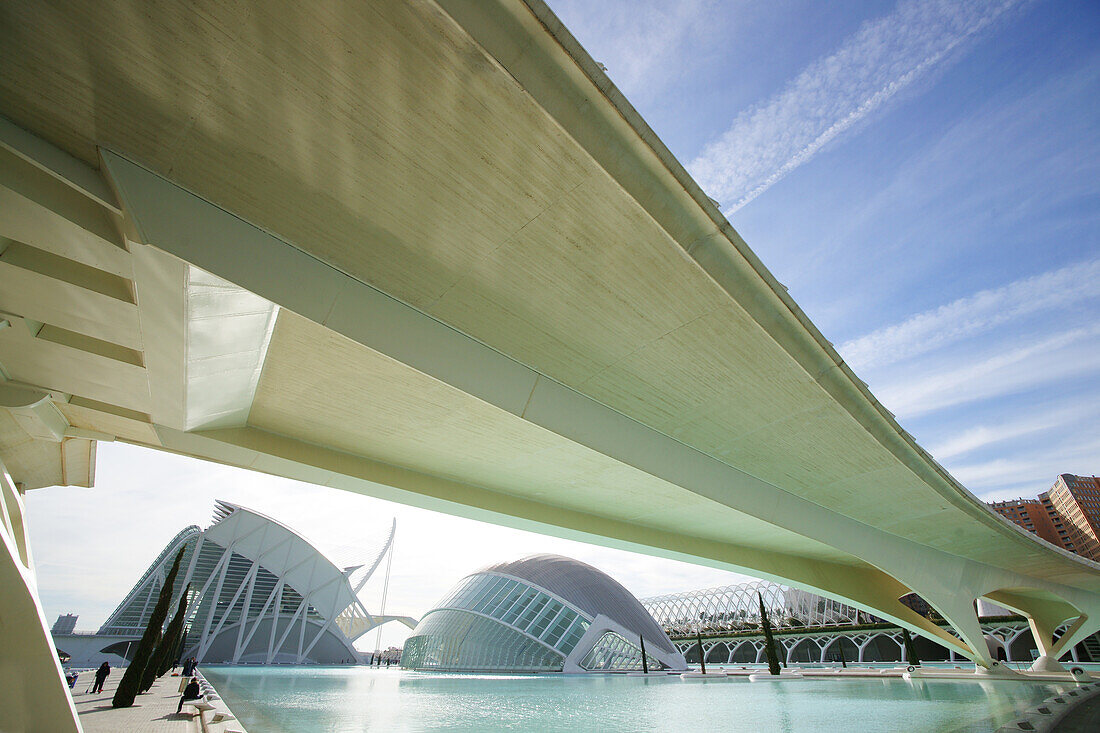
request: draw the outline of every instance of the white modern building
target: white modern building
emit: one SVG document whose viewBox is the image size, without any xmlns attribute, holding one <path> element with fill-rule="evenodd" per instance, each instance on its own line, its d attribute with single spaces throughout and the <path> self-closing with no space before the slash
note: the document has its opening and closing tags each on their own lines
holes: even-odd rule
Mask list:
<svg viewBox="0 0 1100 733">
<path fill-rule="evenodd" d="M 684 658 L 636 598 L 618 582 L 590 565 L 558 555 L 534 555 L 516 561 L 494 565 L 464 578 L 421 620 L 405 643 L 401 664 L 409 669 L 460 672 L 584 672 L 642 670 L 642 643 L 649 669 L 686 669 Z"/>
<path fill-rule="evenodd" d="M 205 530 L 193 525 L 184 529 L 171 540 L 92 638 L 110 642 L 97 651 L 125 656 L 128 641 L 140 638 L 177 552 L 184 551 L 172 601 L 173 610 L 182 592 L 190 585 L 182 658 L 195 656 L 200 662 L 238 664 L 333 664 L 358 662 L 359 656 L 352 642 L 380 624 L 395 619 L 413 628 L 414 618 L 371 615 L 357 596 L 392 547 L 393 529 L 375 559 L 341 569 L 304 538 L 282 523 L 241 506 L 220 500 L 216 505 L 213 524 Z M 75 648 L 88 646 L 77 639 L 65 639 Z"/>
<path fill-rule="evenodd" d="M 902 630 L 863 610 L 823 596 L 768 581 L 752 582 L 676 593 L 640 599 L 642 605 L 666 631 L 690 664 L 698 663 L 701 649 L 707 664 L 741 664 L 764 662 L 764 640 L 760 628 L 760 604 L 762 600 L 774 630 L 778 654 L 786 663 L 867 662 L 901 662 L 906 655 Z M 978 600 L 978 613 L 991 658 L 1012 662 L 1032 662 L 1040 653 L 1026 621 L 1011 610 L 984 600 Z M 920 660 L 959 662 L 962 658 L 955 650 L 916 633 L 911 638 Z M 1063 652 L 1062 662 L 1100 661 L 1100 635 L 1092 635 Z M 1055 628 L 1055 639 L 1067 633 L 1069 623 Z"/>
<path fill-rule="evenodd" d="M 853 606 L 799 589 L 767 581 L 756 581 L 747 583 L 669 594 L 642 599 L 640 603 L 664 629 L 674 634 L 686 634 L 698 632 L 732 631 L 744 628 L 757 628 L 760 624 L 759 606 L 762 601 L 773 626 L 815 627 L 853 624 L 859 622 L 859 610 Z M 869 614 L 863 613 L 863 620 L 871 620 Z"/>
</svg>

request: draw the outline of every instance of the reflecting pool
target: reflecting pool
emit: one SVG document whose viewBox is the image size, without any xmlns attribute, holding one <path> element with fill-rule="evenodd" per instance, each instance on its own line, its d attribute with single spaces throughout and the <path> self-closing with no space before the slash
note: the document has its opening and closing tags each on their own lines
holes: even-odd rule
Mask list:
<svg viewBox="0 0 1100 733">
<path fill-rule="evenodd" d="M 745 731 L 817 732 L 822 731 L 990 731 L 1012 720 L 1014 715 L 1069 686 L 1018 682 L 962 682 L 864 678 L 754 682 L 742 680 L 692 682 L 673 677 L 489 675 L 427 674 L 390 668 L 310 667 L 203 667 L 203 671 L 249 733 L 317 731 L 570 731 Z"/>
</svg>

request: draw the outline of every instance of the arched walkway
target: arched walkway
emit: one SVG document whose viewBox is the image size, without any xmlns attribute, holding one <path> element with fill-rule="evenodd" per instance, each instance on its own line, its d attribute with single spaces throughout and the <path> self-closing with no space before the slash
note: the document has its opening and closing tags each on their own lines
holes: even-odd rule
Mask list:
<svg viewBox="0 0 1100 733">
<path fill-rule="evenodd" d="M 847 662 L 858 662 L 860 651 L 856 643 L 846 636 L 842 636 L 832 640 L 822 651 L 821 661 L 826 662 L 841 662 L 841 647 L 843 652 L 843 659 Z"/>
<path fill-rule="evenodd" d="M 921 661 L 948 661 L 950 656 L 949 650 L 944 646 L 936 642 L 919 635 L 913 634 L 912 639 L 914 650 Z"/>
<path fill-rule="evenodd" d="M 894 636 L 885 634 L 876 634 L 869 638 L 861 650 L 859 661 L 864 662 L 900 662 L 902 658 L 902 646 Z"/>
<path fill-rule="evenodd" d="M 763 645 L 758 645 L 750 641 L 744 641 L 735 647 L 729 661 L 733 663 L 747 664 L 756 662 L 760 651 Z"/>
<path fill-rule="evenodd" d="M 720 642 L 708 647 L 705 644 L 706 654 L 705 658 L 708 663 L 727 663 L 729 660 L 730 650 L 726 643 Z"/>
<path fill-rule="evenodd" d="M 802 662 L 819 662 L 820 658 L 820 649 L 815 641 L 809 638 L 804 638 L 796 640 L 792 639 L 792 644 L 787 652 L 787 663 Z"/>
</svg>

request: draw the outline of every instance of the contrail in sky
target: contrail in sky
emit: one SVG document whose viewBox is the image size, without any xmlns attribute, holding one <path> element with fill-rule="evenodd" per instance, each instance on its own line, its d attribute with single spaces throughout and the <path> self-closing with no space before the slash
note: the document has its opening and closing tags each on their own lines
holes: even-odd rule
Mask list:
<svg viewBox="0 0 1100 733">
<path fill-rule="evenodd" d="M 1067 308 L 1100 297 L 1095 285 L 1100 276 L 1100 259 L 1082 262 L 978 292 L 933 309 L 910 316 L 905 321 L 882 328 L 840 345 L 838 350 L 853 369 L 879 367 L 916 356 L 986 332 L 1000 325 L 1017 321 L 1033 313 Z"/>
<path fill-rule="evenodd" d="M 743 207 L 790 172 L 813 157 L 821 148 L 883 105 L 902 90 L 948 60 L 957 48 L 983 31 L 1005 13 L 1024 4 L 1028 0 L 983 0 L 976 2 L 951 2 L 947 0 L 902 0 L 889 15 L 866 22 L 833 53 L 812 63 L 773 97 L 740 113 L 728 131 L 708 145 L 688 169 L 708 194 L 726 204 L 728 213 Z"/>
</svg>

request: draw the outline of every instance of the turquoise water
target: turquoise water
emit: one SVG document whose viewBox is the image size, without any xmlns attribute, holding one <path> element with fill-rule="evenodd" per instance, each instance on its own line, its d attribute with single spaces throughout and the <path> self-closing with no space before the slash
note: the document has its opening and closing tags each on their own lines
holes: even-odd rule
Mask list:
<svg viewBox="0 0 1100 733">
<path fill-rule="evenodd" d="M 1054 692 L 1064 691 L 1068 686 L 1010 682 L 908 682 L 898 679 L 836 679 L 777 682 L 720 681 L 688 682 L 675 677 L 459 675 L 415 673 L 395 668 L 311 667 L 203 667 L 203 672 L 250 733 L 385 731 L 604 731 L 781 732 L 856 731 L 864 732 L 991 731 Z"/>
</svg>

